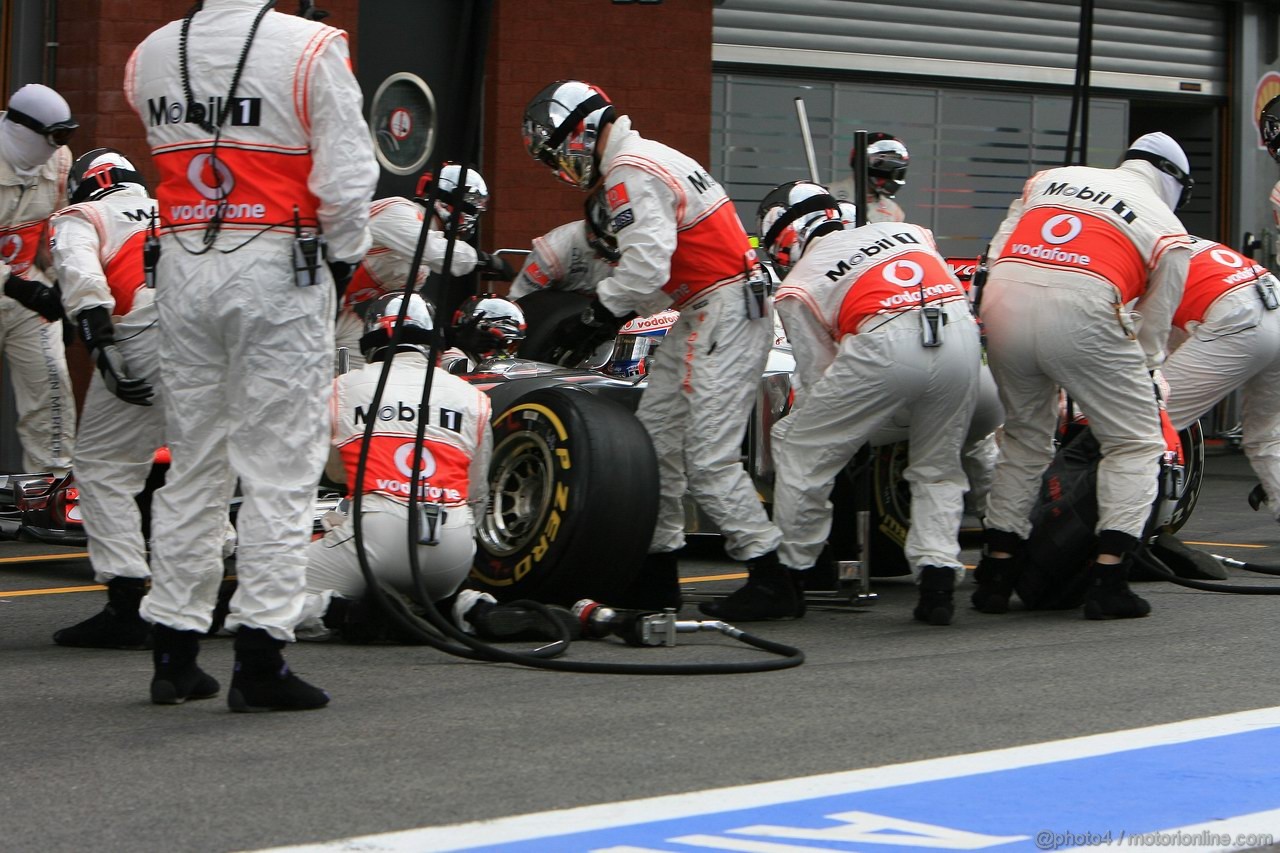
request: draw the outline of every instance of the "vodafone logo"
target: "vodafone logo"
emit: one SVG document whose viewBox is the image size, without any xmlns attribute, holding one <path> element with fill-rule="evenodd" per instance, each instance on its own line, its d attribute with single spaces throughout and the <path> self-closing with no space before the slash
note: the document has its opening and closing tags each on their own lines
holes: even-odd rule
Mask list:
<svg viewBox="0 0 1280 853">
<path fill-rule="evenodd" d="M 894 261 L 886 265 L 883 271 L 883 275 L 886 281 L 905 288 L 917 285 L 924 279 L 924 269 L 916 262 L 904 259 Z"/>
<path fill-rule="evenodd" d="M 413 455 L 415 446 L 415 442 L 406 442 L 397 449 L 392 458 L 397 469 L 406 480 L 411 479 Z M 435 460 L 429 449 L 424 446 L 422 450 L 422 468 L 417 479 L 428 479 L 435 474 L 437 465 Z"/>
<path fill-rule="evenodd" d="M 1068 242 L 1075 238 L 1081 232 L 1083 225 L 1079 217 L 1072 214 L 1059 214 L 1048 219 L 1042 227 L 1041 236 L 1044 241 L 1051 245 L 1060 245 Z"/>
<path fill-rule="evenodd" d="M 1218 263 L 1224 266 L 1232 268 L 1239 268 L 1244 266 L 1245 260 L 1237 254 L 1223 248 L 1216 248 L 1210 251 L 1210 257 Z"/>
<path fill-rule="evenodd" d="M 0 261 L 10 265 L 19 254 L 23 246 L 23 242 L 22 237 L 18 234 L 9 234 L 0 239 Z"/>
<path fill-rule="evenodd" d="M 235 185 L 235 179 L 229 168 L 221 161 L 206 153 L 202 153 L 193 157 L 188 167 L 187 176 L 190 183 L 204 198 L 211 200 L 218 200 L 228 197 Z"/>
</svg>

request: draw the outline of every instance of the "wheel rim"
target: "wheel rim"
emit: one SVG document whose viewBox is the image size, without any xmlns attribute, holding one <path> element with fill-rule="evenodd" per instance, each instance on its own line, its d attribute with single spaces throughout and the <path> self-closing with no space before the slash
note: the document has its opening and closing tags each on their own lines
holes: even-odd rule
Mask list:
<svg viewBox="0 0 1280 853">
<path fill-rule="evenodd" d="M 518 432 L 501 441 L 495 449 L 490 471 L 490 502 L 478 532 L 481 544 L 485 551 L 495 556 L 503 557 L 524 549 L 540 532 L 553 495 L 553 451 L 541 437 L 531 432 Z"/>
</svg>

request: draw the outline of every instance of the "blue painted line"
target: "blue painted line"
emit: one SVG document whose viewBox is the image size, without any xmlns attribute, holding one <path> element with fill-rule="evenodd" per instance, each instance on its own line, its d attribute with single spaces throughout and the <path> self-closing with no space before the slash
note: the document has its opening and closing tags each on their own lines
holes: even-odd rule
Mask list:
<svg viewBox="0 0 1280 853">
<path fill-rule="evenodd" d="M 288 849 L 323 851 L 467 851 L 487 853 L 694 853 L 710 849 L 747 853 L 842 853 L 937 849 L 1019 851 L 1057 850 L 1094 844 L 1203 850 L 1233 850 L 1280 841 L 1280 708 L 994 751 L 792 780 L 393 833 Z M 1200 835 L 1144 843 L 1135 836 L 1176 830 L 1205 831 Z M 1240 840 L 1217 834 L 1243 830 L 1274 833 L 1274 838 Z"/>
</svg>

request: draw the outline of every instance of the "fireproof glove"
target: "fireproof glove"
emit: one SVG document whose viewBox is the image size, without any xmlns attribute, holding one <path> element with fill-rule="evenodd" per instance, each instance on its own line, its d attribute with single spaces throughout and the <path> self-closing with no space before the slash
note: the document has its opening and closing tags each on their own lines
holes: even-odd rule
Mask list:
<svg viewBox="0 0 1280 853">
<path fill-rule="evenodd" d="M 1170 386 L 1161 369 L 1157 367 L 1150 371 L 1157 401 L 1160 408 L 1166 408 L 1170 395 Z"/>
<path fill-rule="evenodd" d="M 563 364 L 579 361 L 601 344 L 615 337 L 619 329 L 636 315 L 630 314 L 624 317 L 616 317 L 596 298 L 580 313 L 564 319 L 556 328 L 553 338 L 557 352 L 560 356 L 556 361 Z M 570 354 L 577 358 L 567 358 Z"/>
<path fill-rule="evenodd" d="M 81 311 L 77 316 L 77 327 L 81 336 L 97 365 L 105 385 L 110 392 L 126 403 L 143 406 L 152 406 L 154 391 L 151 385 L 144 380 L 131 376 L 125 359 L 114 340 L 114 330 L 108 309 L 104 306 L 94 306 Z"/>
<path fill-rule="evenodd" d="M 55 286 L 51 287 L 38 282 L 29 281 L 11 273 L 5 281 L 3 288 L 4 295 L 8 296 L 27 308 L 39 314 L 51 323 L 63 319 L 64 315 L 59 289 Z"/>
<path fill-rule="evenodd" d="M 491 280 L 513 281 L 516 274 L 507 261 L 498 255 L 481 252 L 477 252 L 477 260 L 476 269 L 482 279 Z"/>
</svg>

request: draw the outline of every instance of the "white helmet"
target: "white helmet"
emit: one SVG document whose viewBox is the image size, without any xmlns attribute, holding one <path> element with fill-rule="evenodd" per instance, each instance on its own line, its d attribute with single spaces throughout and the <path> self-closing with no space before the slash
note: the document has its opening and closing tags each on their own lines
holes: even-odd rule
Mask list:
<svg viewBox="0 0 1280 853">
<path fill-rule="evenodd" d="M 526 335 L 527 327 L 523 309 L 515 302 L 491 293 L 470 296 L 455 312 L 451 330 L 452 342 L 477 361 L 487 358 L 510 358 L 514 356 Z"/>
<path fill-rule="evenodd" d="M 873 192 L 879 197 L 893 197 L 905 185 L 910 156 L 902 142 L 892 135 L 884 132 L 868 133 L 867 142 L 867 170 L 869 183 Z M 857 152 L 856 145 L 850 150 L 850 163 L 852 169 L 855 165 Z"/>
<path fill-rule="evenodd" d="M 411 293 L 403 324 L 399 322 L 405 294 L 398 292 L 384 295 L 370 302 L 364 314 L 364 332 L 359 342 L 360 351 L 368 362 L 378 361 L 385 357 L 386 351 L 395 337 L 398 325 L 402 325 L 397 343 L 398 347 L 407 347 L 426 353 L 432 345 L 435 336 L 434 307 L 418 293 Z"/>
<path fill-rule="evenodd" d="M 457 238 L 465 240 L 473 236 L 480 214 L 487 210 L 489 198 L 487 184 L 479 172 L 472 168 L 467 168 L 464 189 L 459 193 L 459 180 L 463 169 L 458 163 L 446 162 L 440 167 L 438 179 L 432 172 L 424 173 L 419 180 L 417 190 L 418 200 L 426 205 L 434 185 L 439 182 L 434 211 L 444 227 L 448 225 L 455 211 L 460 215 L 457 224 Z"/>
<path fill-rule="evenodd" d="M 600 134 L 614 119 L 615 111 L 608 96 L 598 87 L 586 82 L 570 80 L 556 82 L 546 87 L 531 100 L 525 110 L 522 128 L 524 144 L 531 155 L 552 169 L 557 178 L 579 189 L 589 190 L 598 179 L 597 143 Z"/>
<path fill-rule="evenodd" d="M 1190 175 L 1189 161 L 1184 151 L 1176 141 L 1162 132 L 1147 133 L 1133 141 L 1121 160 L 1141 160 L 1152 164 L 1160 172 L 1161 196 L 1171 210 L 1179 210 L 1190 200 L 1194 182 Z"/>
<path fill-rule="evenodd" d="M 131 185 L 140 186 L 145 192 L 146 186 L 144 178 L 120 151 L 110 148 L 96 148 L 77 157 L 70 168 L 67 181 L 68 200 L 70 204 L 78 204 L 85 201 L 96 200 Z"/>
<path fill-rule="evenodd" d="M 809 181 L 793 181 L 779 186 L 766 195 L 760 204 L 757 216 L 761 247 L 773 261 L 780 275 L 785 275 L 800 258 L 811 239 L 844 228 L 839 202 L 824 187 Z"/>
</svg>

